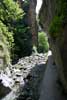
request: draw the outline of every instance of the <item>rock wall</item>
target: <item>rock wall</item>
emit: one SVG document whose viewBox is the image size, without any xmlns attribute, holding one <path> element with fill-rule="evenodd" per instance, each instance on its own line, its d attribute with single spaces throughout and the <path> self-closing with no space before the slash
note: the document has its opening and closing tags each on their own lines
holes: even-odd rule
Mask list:
<svg viewBox="0 0 67 100">
<path fill-rule="evenodd" d="M 28 22 L 30 26 L 31 30 L 32 36 L 33 45 L 37 45 L 37 28 L 36 15 L 36 7 L 37 1 L 35 0 L 31 0 L 29 1 L 29 5 L 28 18 Z"/>
<path fill-rule="evenodd" d="M 67 14 L 65 14 L 66 19 L 65 17 L 62 24 L 62 31 L 59 33 L 61 33 L 59 38 L 52 38 L 51 34 L 49 32 L 49 28 L 50 24 L 52 21 L 54 17 L 55 15 L 56 17 L 57 10 L 59 13 L 59 9 L 60 8 L 61 4 L 62 3 L 59 3 L 59 7 L 58 9 L 57 3 L 59 2 L 56 0 L 43 0 L 42 8 L 41 8 L 39 16 L 40 16 L 40 23 L 42 27 L 48 34 L 49 39 L 50 47 L 52 50 L 55 61 L 57 66 L 58 70 L 59 77 L 66 91 L 67 91 L 67 17 L 66 16 Z M 64 2 L 65 2 L 64 8 L 66 4 L 67 6 L 67 1 L 65 0 L 61 0 L 60 2 Z M 60 11 L 63 11 L 63 3 L 62 4 L 62 10 Z M 65 7 L 65 11 L 62 13 L 67 13 L 65 12 L 66 10 L 66 8 Z M 60 16 L 59 14 L 58 16 Z"/>
<path fill-rule="evenodd" d="M 27 14 L 25 21 L 25 23 L 29 25 L 30 29 L 30 31 L 32 34 L 32 44 L 37 46 L 37 42 L 38 38 L 37 40 L 38 37 L 37 32 L 37 28 L 36 15 L 36 8 L 37 0 L 27 0 L 25 1 L 21 0 L 17 0 L 20 5 L 24 10 Z"/>
</svg>

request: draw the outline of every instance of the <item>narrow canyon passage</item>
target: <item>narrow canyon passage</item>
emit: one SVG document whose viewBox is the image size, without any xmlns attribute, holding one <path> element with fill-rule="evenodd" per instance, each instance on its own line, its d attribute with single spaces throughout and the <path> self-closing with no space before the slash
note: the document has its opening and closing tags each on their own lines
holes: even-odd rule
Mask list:
<svg viewBox="0 0 67 100">
<path fill-rule="evenodd" d="M 48 62 L 45 73 L 44 72 L 43 80 L 41 84 L 40 89 L 41 91 L 39 100 L 67 100 L 67 96 L 64 96 L 62 92 L 62 86 L 59 85 L 58 80 L 58 75 L 57 66 L 55 65 L 53 65 L 53 59 L 51 54 L 48 58 Z M 37 17 L 38 15 L 40 10 L 43 2 L 43 0 L 40 0 L 40 2 L 37 0 L 37 4 L 36 11 Z M 38 26 L 40 26 L 39 23 Z M 51 12 L 51 11 L 50 10 L 50 12 Z"/>
<path fill-rule="evenodd" d="M 58 76 L 57 69 L 55 65 L 52 65 L 53 62 L 52 57 L 53 56 L 49 56 L 48 61 L 47 67 L 45 72 L 43 80 L 41 86 L 41 91 L 39 100 L 67 100 L 67 96 L 64 96 L 61 89 L 63 87 L 60 87 L 57 81 L 58 80 Z"/>
<path fill-rule="evenodd" d="M 67 0 L 0 0 L 0 100 L 67 100 Z"/>
</svg>

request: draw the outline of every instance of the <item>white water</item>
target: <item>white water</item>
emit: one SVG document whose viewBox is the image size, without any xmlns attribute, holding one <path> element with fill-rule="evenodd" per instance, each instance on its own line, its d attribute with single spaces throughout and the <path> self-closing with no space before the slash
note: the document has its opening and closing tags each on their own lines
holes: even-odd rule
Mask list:
<svg viewBox="0 0 67 100">
<path fill-rule="evenodd" d="M 37 16 L 38 15 L 41 7 L 42 5 L 42 1 L 44 0 L 37 0 L 36 11 Z"/>
</svg>

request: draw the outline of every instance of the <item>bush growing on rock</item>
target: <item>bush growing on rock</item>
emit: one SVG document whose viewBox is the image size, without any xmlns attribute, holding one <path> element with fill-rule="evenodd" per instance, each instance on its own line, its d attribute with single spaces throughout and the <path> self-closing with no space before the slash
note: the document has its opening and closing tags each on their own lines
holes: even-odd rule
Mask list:
<svg viewBox="0 0 67 100">
<path fill-rule="evenodd" d="M 43 32 L 39 32 L 38 35 L 38 51 L 39 53 L 44 52 L 42 53 L 47 52 L 48 52 L 49 48 L 48 40 L 46 34 Z"/>
<path fill-rule="evenodd" d="M 53 39 L 54 37 L 54 39 L 59 36 L 60 36 L 62 29 L 62 25 L 63 19 L 62 15 L 61 17 L 57 16 L 55 16 L 51 23 L 49 28 L 49 32 Z"/>
<path fill-rule="evenodd" d="M 55 16 L 54 14 L 53 18 L 50 23 L 49 28 L 49 32 L 52 38 L 54 39 L 62 37 L 63 29 L 64 26 L 67 22 L 67 1 L 65 0 L 56 0 Z"/>
</svg>

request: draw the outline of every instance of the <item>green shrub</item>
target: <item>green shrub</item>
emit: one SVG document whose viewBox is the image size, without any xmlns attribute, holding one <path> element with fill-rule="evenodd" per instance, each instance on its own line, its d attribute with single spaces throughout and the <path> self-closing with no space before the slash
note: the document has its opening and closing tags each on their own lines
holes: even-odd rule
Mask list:
<svg viewBox="0 0 67 100">
<path fill-rule="evenodd" d="M 39 53 L 43 52 L 43 53 L 48 51 L 49 50 L 49 46 L 47 37 L 45 33 L 43 32 L 39 32 L 38 35 L 38 51 Z"/>
<path fill-rule="evenodd" d="M 14 41 L 13 37 L 13 33 L 8 31 L 8 27 L 5 27 L 7 26 L 3 24 L 1 20 L 0 23 L 0 48 L 1 46 L 0 50 L 0 52 L 2 47 L 2 53 L 0 53 L 0 57 L 3 57 L 4 58 L 4 62 L 5 64 L 9 64 L 10 62 L 10 52 L 13 47 Z"/>
<path fill-rule="evenodd" d="M 5 27 L 7 26 L 3 24 L 1 20 L 0 22 L 0 40 L 6 45 L 8 45 L 8 48 L 12 48 L 13 46 L 14 41 L 13 36 L 13 32 L 9 32 L 8 27 Z"/>
<path fill-rule="evenodd" d="M 17 56 L 19 57 L 26 56 L 30 55 L 30 54 L 32 51 L 32 36 L 30 32 L 28 27 L 27 26 L 23 26 L 23 24 L 19 25 L 16 25 L 16 28 L 14 36 L 15 42 L 15 54 L 19 55 Z"/>
<path fill-rule="evenodd" d="M 14 0 L 0 0 L 0 44 L 3 48 L 3 55 L 4 53 L 3 57 L 5 58 L 4 62 L 5 60 L 6 64 L 9 62 L 10 62 L 10 56 L 14 54 L 10 53 L 13 51 L 14 45 L 14 33 L 15 35 L 14 31 L 14 27 L 17 21 L 18 21 L 23 18 L 23 17 L 25 14 L 23 10 L 22 10 L 17 2 L 14 2 Z M 1 53 L 0 55 L 1 57 Z"/>
<path fill-rule="evenodd" d="M 6 24 L 10 23 L 9 24 L 11 23 L 11 25 L 14 20 L 14 23 L 17 19 L 18 20 L 23 17 L 24 13 L 24 11 L 22 10 L 17 2 L 14 2 L 14 0 L 0 0 L 0 16 L 1 14 L 0 19 L 3 21 L 8 23 L 4 23 Z"/>
<path fill-rule="evenodd" d="M 66 22 L 67 24 L 67 1 L 65 0 L 56 0 L 55 9 L 55 15 L 51 21 L 50 25 L 49 26 L 49 32 L 52 38 L 55 39 L 60 37 L 61 35 L 62 37 L 63 30 L 63 26 Z"/>
<path fill-rule="evenodd" d="M 49 32 L 52 37 L 55 38 L 59 36 L 62 29 L 62 27 L 63 17 L 55 16 L 51 22 L 49 28 Z"/>
<path fill-rule="evenodd" d="M 18 57 L 27 56 L 25 55 L 30 55 L 30 54 L 32 51 L 32 34 L 30 33 L 30 29 L 28 25 L 27 20 L 26 18 L 28 17 L 27 14 L 27 12 L 21 8 L 19 2 L 18 4 L 17 0 L 0 0 L 0 41 L 4 44 L 4 48 L 6 48 L 6 53 L 7 51 L 9 52 L 9 56 L 11 56 L 12 60 L 13 59 L 18 56 Z M 25 8 L 24 8 L 25 10 L 26 6 L 30 6 L 28 4 L 28 0 L 25 0 L 25 4 L 24 2 Z M 5 57 L 5 58 L 9 58 L 10 57 Z"/>
</svg>

